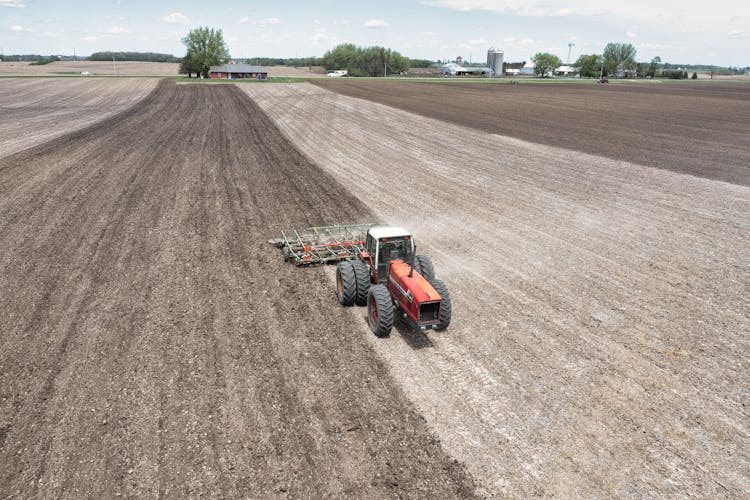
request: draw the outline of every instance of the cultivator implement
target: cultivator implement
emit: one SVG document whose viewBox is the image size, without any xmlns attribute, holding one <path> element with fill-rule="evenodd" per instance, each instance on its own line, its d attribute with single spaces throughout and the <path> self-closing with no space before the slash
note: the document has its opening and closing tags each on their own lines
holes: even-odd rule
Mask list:
<svg viewBox="0 0 750 500">
<path fill-rule="evenodd" d="M 282 249 L 285 261 L 290 261 L 299 266 L 304 266 L 355 259 L 359 251 L 363 250 L 364 241 L 368 230 L 374 224 L 359 224 L 357 225 L 346 225 L 311 227 L 301 231 L 294 230 L 287 232 L 282 232 L 282 238 L 269 240 L 270 244 Z"/>
</svg>

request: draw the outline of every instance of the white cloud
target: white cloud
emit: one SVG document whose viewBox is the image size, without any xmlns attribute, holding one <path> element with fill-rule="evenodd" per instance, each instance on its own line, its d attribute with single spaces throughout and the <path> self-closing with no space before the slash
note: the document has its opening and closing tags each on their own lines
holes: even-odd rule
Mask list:
<svg viewBox="0 0 750 500">
<path fill-rule="evenodd" d="M 366 21 L 363 25 L 364 27 L 372 29 L 379 29 L 387 27 L 389 25 L 386 21 L 382 20 L 375 19 L 371 19 Z"/>
<path fill-rule="evenodd" d="M 13 32 L 22 32 L 27 31 L 23 26 L 17 25 L 12 25 L 9 29 Z"/>
<path fill-rule="evenodd" d="M 738 11 L 743 12 L 743 18 L 750 10 L 747 6 L 747 2 L 723 1 L 715 2 L 708 7 L 698 2 L 684 2 L 677 6 L 670 0 L 629 0 L 625 2 L 611 2 L 604 4 L 598 0 L 546 0 L 531 2 L 527 0 L 421 0 L 424 5 L 466 12 L 471 11 L 486 11 L 500 14 L 530 17 L 554 17 L 567 16 L 590 17 L 604 17 L 619 21 L 625 20 L 654 23 L 670 23 L 676 26 L 688 26 L 692 29 L 710 26 L 714 29 L 723 26 L 727 26 L 731 19 L 738 16 Z"/>
<path fill-rule="evenodd" d="M 421 36 L 428 37 L 433 37 L 437 34 L 435 32 L 431 31 L 423 31 L 419 33 Z"/>
<path fill-rule="evenodd" d="M 256 24 L 263 26 L 274 25 L 280 24 L 281 23 L 281 19 L 276 17 L 272 17 L 264 19 L 263 19 L 256 22 Z"/>
<path fill-rule="evenodd" d="M 95 36 L 87 36 L 79 38 L 82 41 L 91 43 L 97 41 L 97 37 Z"/>
<path fill-rule="evenodd" d="M 21 8 L 25 7 L 25 0 L 0 0 L 0 7 L 4 7 Z"/>
<path fill-rule="evenodd" d="M 161 21 L 171 24 L 181 24 L 186 25 L 190 24 L 190 19 L 181 13 L 176 12 L 167 15 L 161 18 Z"/>
<path fill-rule="evenodd" d="M 636 33 L 629 31 L 627 33 L 626 31 L 626 36 L 631 39 L 634 39 L 638 37 L 638 36 Z"/>
<path fill-rule="evenodd" d="M 326 33 L 318 32 L 311 36 L 310 40 L 312 44 L 317 45 L 325 44 L 330 46 L 335 45 L 337 41 L 336 38 L 331 36 Z"/>
<path fill-rule="evenodd" d="M 272 25 L 276 25 L 281 23 L 281 19 L 276 17 L 267 18 L 263 19 L 252 20 L 249 16 L 243 16 L 237 21 L 241 24 L 247 24 L 251 23 L 257 26 L 263 27 L 267 27 Z"/>
<path fill-rule="evenodd" d="M 122 34 L 126 34 L 131 32 L 127 29 L 122 27 L 117 26 L 113 26 L 106 30 L 106 33 L 115 35 Z"/>
<path fill-rule="evenodd" d="M 744 38 L 748 31 L 742 30 L 733 30 L 729 32 L 728 31 L 727 36 L 730 38 L 736 39 L 740 38 Z"/>
</svg>

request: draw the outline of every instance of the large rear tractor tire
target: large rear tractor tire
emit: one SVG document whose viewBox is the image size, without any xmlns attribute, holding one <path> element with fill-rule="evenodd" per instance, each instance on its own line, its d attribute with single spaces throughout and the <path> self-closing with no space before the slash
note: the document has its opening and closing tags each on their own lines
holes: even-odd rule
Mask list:
<svg viewBox="0 0 750 500">
<path fill-rule="evenodd" d="M 360 260 L 354 260 L 352 263 L 356 279 L 356 297 L 354 303 L 358 306 L 363 306 L 367 305 L 367 299 L 371 283 L 370 278 L 370 269 L 367 263 Z"/>
<path fill-rule="evenodd" d="M 356 278 L 354 268 L 351 261 L 342 261 L 337 264 L 336 277 L 336 291 L 339 302 L 344 306 L 350 306 L 354 304 L 357 292 Z"/>
<path fill-rule="evenodd" d="M 393 302 L 389 292 L 385 285 L 381 284 L 376 284 L 371 286 L 369 290 L 367 303 L 368 313 L 368 324 L 371 330 L 376 336 L 381 338 L 389 336 L 393 325 Z"/>
<path fill-rule="evenodd" d="M 435 273 L 433 265 L 431 259 L 429 255 L 417 255 L 415 258 L 415 262 L 414 269 L 428 281 L 431 281 L 435 279 Z"/>
<path fill-rule="evenodd" d="M 451 299 L 447 287 L 443 281 L 438 279 L 434 279 L 429 282 L 442 299 L 438 318 L 440 324 L 436 329 L 439 331 L 445 330 L 451 323 Z"/>
</svg>

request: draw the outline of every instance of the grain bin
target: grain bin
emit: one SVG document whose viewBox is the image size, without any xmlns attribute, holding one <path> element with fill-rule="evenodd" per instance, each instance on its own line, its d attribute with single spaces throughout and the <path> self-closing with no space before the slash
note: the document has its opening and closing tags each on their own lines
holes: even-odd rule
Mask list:
<svg viewBox="0 0 750 500">
<path fill-rule="evenodd" d="M 493 76 L 502 76 L 503 72 L 503 51 L 490 48 L 487 54 L 487 66 L 493 70 Z"/>
</svg>

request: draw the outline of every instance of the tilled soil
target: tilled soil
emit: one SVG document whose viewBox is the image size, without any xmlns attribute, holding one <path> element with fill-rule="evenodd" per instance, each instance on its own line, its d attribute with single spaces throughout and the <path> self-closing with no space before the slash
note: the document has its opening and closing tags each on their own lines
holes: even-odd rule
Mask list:
<svg viewBox="0 0 750 500">
<path fill-rule="evenodd" d="M 432 254 L 438 276 L 447 283 L 453 298 L 453 323 L 445 333 L 413 334 L 401 325 L 388 339 L 374 339 L 361 319 L 361 309 L 351 309 L 351 321 L 361 329 L 438 435 L 447 451 L 467 465 L 478 481 L 481 494 L 518 497 L 747 497 L 750 492 L 750 382 L 747 359 L 750 340 L 750 188 L 488 133 L 323 90 L 310 84 L 282 86 L 243 86 L 299 150 L 375 211 L 378 219 L 411 228 L 421 253 Z M 710 105 L 693 111 L 712 123 L 719 119 Z M 747 142 L 739 156 L 750 155 Z"/>
<path fill-rule="evenodd" d="M 0 81 L 0 157 L 6 156 L 78 129 L 85 127 L 121 112 L 141 100 L 154 89 L 159 80 L 142 78 L 136 79 L 119 78 L 115 79 L 57 78 L 37 79 L 23 78 L 17 79 L 5 78 Z"/>
<path fill-rule="evenodd" d="M 473 495 L 473 482 L 448 455 L 395 383 L 348 311 L 338 307 L 325 269 L 295 269 L 265 242 L 283 228 L 372 219 L 374 214 L 330 176 L 301 156 L 252 102 L 234 86 L 177 85 L 163 81 L 144 101 L 110 119 L 0 160 L 0 497 L 242 497 L 414 496 L 436 498 Z"/>
<path fill-rule="evenodd" d="M 316 85 L 345 95 L 366 99 L 455 124 L 529 141 L 727 182 L 750 186 L 750 84 L 733 82 L 680 83 L 638 82 L 605 85 L 569 84 L 542 84 L 440 83 L 334 80 L 315 80 Z"/>
<path fill-rule="evenodd" d="M 161 76 L 174 77 L 178 75 L 179 63 L 158 62 L 120 61 L 94 61 L 87 60 L 81 61 L 68 61 L 57 61 L 43 65 L 32 65 L 28 62 L 0 62 L 0 75 L 31 76 L 79 76 L 81 72 L 88 72 L 93 74 L 85 79 L 90 80 L 100 76 Z"/>
</svg>

